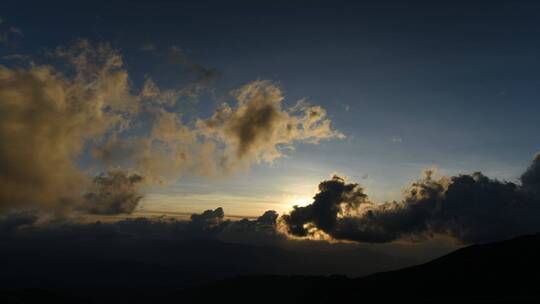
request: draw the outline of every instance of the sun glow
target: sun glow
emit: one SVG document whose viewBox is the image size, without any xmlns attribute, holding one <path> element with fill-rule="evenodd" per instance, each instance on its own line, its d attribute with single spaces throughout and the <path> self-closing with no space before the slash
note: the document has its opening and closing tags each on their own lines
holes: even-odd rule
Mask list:
<svg viewBox="0 0 540 304">
<path fill-rule="evenodd" d="M 313 202 L 313 195 L 286 195 L 283 200 L 288 207 L 287 210 L 292 210 L 294 206 L 305 206 Z"/>
</svg>

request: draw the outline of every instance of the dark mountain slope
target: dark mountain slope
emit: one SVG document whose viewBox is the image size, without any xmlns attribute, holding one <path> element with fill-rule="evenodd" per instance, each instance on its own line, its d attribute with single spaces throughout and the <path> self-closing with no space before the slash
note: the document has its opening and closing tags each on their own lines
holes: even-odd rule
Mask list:
<svg viewBox="0 0 540 304">
<path fill-rule="evenodd" d="M 52 285 L 63 288 L 47 288 L 43 290 L 23 290 L 20 284 L 28 283 L 28 276 L 17 271 L 28 257 L 20 256 L 19 263 L 12 259 L 9 263 L 4 262 L 3 286 L 16 285 L 9 290 L 0 291 L 0 303 L 126 303 L 207 303 L 212 302 L 255 303 L 336 303 L 344 302 L 377 303 L 411 302 L 416 303 L 540 303 L 540 235 L 533 235 L 495 243 L 469 246 L 424 264 L 394 271 L 380 273 L 357 279 L 350 279 L 344 276 L 294 276 L 272 275 L 243 276 L 181 289 L 186 279 L 193 282 L 193 277 L 205 272 L 222 275 L 250 270 L 260 274 L 262 269 L 274 274 L 285 270 L 283 262 L 293 268 L 304 269 L 315 266 L 315 260 L 298 256 L 292 258 L 287 254 L 283 257 L 277 258 L 282 252 L 271 253 L 273 262 L 267 265 L 270 253 L 262 248 L 246 247 L 210 242 L 178 244 L 168 245 L 160 249 L 180 247 L 172 251 L 178 257 L 182 256 L 183 263 L 163 265 L 149 264 L 134 260 L 125 265 L 117 262 L 80 264 L 80 257 L 64 260 L 44 260 L 42 275 L 32 282 L 38 285 L 47 286 L 47 280 L 59 277 L 64 278 Z M 238 270 L 236 260 L 249 260 L 250 267 Z M 215 257 L 218 252 L 224 264 L 212 264 L 211 257 Z M 81 275 L 94 273 L 82 281 L 88 286 L 80 286 Z M 80 282 L 67 288 L 64 283 L 71 280 Z M 27 271 L 37 266 L 33 261 L 25 267 Z M 65 269 L 56 269 L 56 274 L 51 274 L 59 264 Z M 186 254 L 194 248 L 199 248 L 194 252 Z M 203 268 L 203 261 L 210 261 Z M 188 264 L 198 260 L 194 266 Z M 115 269 L 111 277 L 110 268 Z M 196 255 L 197 260 L 188 257 Z M 49 259 L 51 255 L 42 253 Z M 316 261 L 324 261 L 322 257 Z"/>
<path fill-rule="evenodd" d="M 394 289 L 407 294 L 422 293 L 438 295 L 445 294 L 473 294 L 481 296 L 500 295 L 533 295 L 540 294 L 540 235 L 532 235 L 495 243 L 469 246 L 458 250 L 428 263 L 399 270 L 371 275 L 354 281 L 370 288 L 376 288 L 381 285 L 392 284 Z"/>
<path fill-rule="evenodd" d="M 314 250 L 288 250 L 277 247 L 226 243 L 214 240 L 172 240 L 125 238 L 119 237 L 99 239 L 80 236 L 72 239 L 40 238 L 30 238 L 0 239 L 1 246 L 0 255 L 0 288 L 42 288 L 46 289 L 71 288 L 182 288 L 240 275 L 259 274 L 298 274 L 307 275 L 341 273 L 357 276 L 392 269 L 397 269 L 414 263 L 406 259 L 383 255 L 368 250 L 352 249 L 318 251 Z"/>
<path fill-rule="evenodd" d="M 278 247 L 228 243 L 212 239 L 168 239 L 107 234 L 103 235 L 77 233 L 73 235 L 58 235 L 0 237 L 0 303 L 37 303 L 58 302 L 119 303 L 130 302 L 143 303 L 169 300 L 169 295 L 182 289 L 240 275 L 265 274 L 300 274 L 304 275 L 342 273 L 358 276 L 384 270 L 397 269 L 414 263 L 407 259 L 384 255 L 363 248 L 334 246 L 313 247 L 286 249 Z"/>
<path fill-rule="evenodd" d="M 191 303 L 198 303 L 213 300 L 233 300 L 242 303 L 252 302 L 257 303 L 337 303 L 337 301 L 351 301 L 355 302 L 374 301 L 380 302 L 411 301 L 422 303 L 540 303 L 540 235 L 533 235 L 495 243 L 469 246 L 427 263 L 395 271 L 380 273 L 357 279 L 348 279 L 344 277 L 315 277 L 273 276 L 241 277 L 186 291 L 179 296 Z"/>
</svg>

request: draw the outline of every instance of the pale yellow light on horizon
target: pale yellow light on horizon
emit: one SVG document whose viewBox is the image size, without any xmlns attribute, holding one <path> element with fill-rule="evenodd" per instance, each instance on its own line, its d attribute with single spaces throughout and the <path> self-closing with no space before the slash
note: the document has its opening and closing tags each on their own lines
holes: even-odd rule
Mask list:
<svg viewBox="0 0 540 304">
<path fill-rule="evenodd" d="M 310 192 L 300 192 L 292 193 L 288 191 L 274 195 L 237 195 L 222 193 L 194 194 L 181 195 L 175 194 L 149 194 L 144 198 L 136 212 L 140 214 L 148 213 L 179 214 L 184 214 L 199 213 L 209 209 L 214 209 L 220 207 L 224 209 L 226 216 L 239 217 L 256 217 L 261 215 L 266 211 L 273 210 L 281 214 L 287 213 L 291 211 L 294 205 L 303 206 L 311 203 L 314 192 L 312 189 Z"/>
</svg>

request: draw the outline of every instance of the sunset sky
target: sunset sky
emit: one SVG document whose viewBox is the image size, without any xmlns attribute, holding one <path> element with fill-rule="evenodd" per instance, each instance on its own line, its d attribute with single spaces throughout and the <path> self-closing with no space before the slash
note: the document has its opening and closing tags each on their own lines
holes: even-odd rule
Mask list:
<svg viewBox="0 0 540 304">
<path fill-rule="evenodd" d="M 288 1 L 269 1 L 263 5 L 248 1 L 225 1 L 209 6 L 203 1 L 132 1 L 103 5 L 74 3 L 68 4 L 28 3 L 29 10 L 21 9 L 26 1 L 3 1 L 0 5 L 0 64 L 11 70 L 48 64 L 74 82 L 78 81 L 72 66 L 64 61 L 71 47 L 84 40 L 93 49 L 108 44 L 123 60 L 121 68 L 128 77 L 129 92 L 143 105 L 153 102 L 143 98 L 143 89 L 151 83 L 178 96 L 174 104 L 160 105 L 129 120 L 130 128 L 115 135 L 108 130 L 96 132 L 80 148 L 76 142 L 70 155 L 81 172 L 92 175 L 114 168 L 128 169 L 145 177 L 144 197 L 134 214 L 150 211 L 190 213 L 222 207 L 228 215 L 257 216 L 270 209 L 282 213 L 290 211 L 293 205 L 308 205 L 316 193 L 319 182 L 337 174 L 361 185 L 373 201 L 400 200 L 403 190 L 426 169 L 436 168 L 438 176 L 479 171 L 492 178 L 516 182 L 540 148 L 540 18 L 540 5 L 509 1 L 492 7 L 487 1 L 453 3 L 447 7 L 430 1 L 411 4 L 406 1 L 379 1 L 374 4 L 311 1 L 310 5 L 292 4 Z M 216 153 L 237 153 L 239 165 L 209 174 L 199 174 L 200 168 L 173 167 L 166 158 L 152 168 L 165 166 L 166 178 L 150 182 L 144 169 L 124 164 L 125 156 L 118 153 L 117 162 L 96 162 L 97 151 L 115 140 L 137 140 L 152 132 L 153 114 L 170 112 L 194 132 L 203 132 L 216 143 Z M 239 90 L 254 83 L 284 98 L 279 113 L 288 113 L 303 99 L 301 111 L 317 107 L 325 111 L 316 123 L 330 122 L 330 127 L 324 130 L 314 125 L 313 133 L 280 138 L 244 157 L 236 150 L 226 150 L 236 142 L 219 130 L 204 129 L 197 121 L 209 128 L 209 118 L 226 102 L 234 112 L 237 106 Z M 301 112 L 285 119 L 304 119 Z M 167 99 L 156 93 L 148 98 Z M 270 143 L 264 138 L 257 145 Z M 201 156 L 202 150 L 194 153 L 194 157 Z"/>
</svg>

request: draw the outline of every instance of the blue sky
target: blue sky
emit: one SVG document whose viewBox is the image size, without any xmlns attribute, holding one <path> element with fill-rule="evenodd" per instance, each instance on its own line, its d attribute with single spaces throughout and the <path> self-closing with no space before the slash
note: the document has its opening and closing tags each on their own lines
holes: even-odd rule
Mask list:
<svg viewBox="0 0 540 304">
<path fill-rule="evenodd" d="M 282 87 L 288 106 L 303 98 L 325 108 L 335 128 L 346 135 L 347 139 L 324 141 L 317 145 L 299 144 L 287 156 L 220 179 L 184 178 L 169 186 L 148 188 L 143 209 L 193 211 L 223 206 L 228 213 L 252 215 L 268 209 L 284 212 L 294 203 L 308 203 L 307 198 L 315 193 L 318 182 L 337 172 L 365 186 L 369 195 L 377 200 L 398 199 L 402 188 L 419 176 L 422 169 L 435 166 L 444 174 L 483 172 L 488 176 L 515 181 L 540 147 L 540 39 L 540 5 L 530 1 L 453 1 L 448 6 L 428 2 L 380 1 L 358 4 L 316 1 L 305 4 L 275 1 L 263 5 L 236 1 L 221 3 L 210 2 L 136 1 L 103 5 L 92 2 L 72 4 L 17 1 L 4 1 L 0 7 L 3 28 L 16 27 L 24 33 L 15 42 L 1 46 L 1 56 L 17 53 L 36 54 L 80 38 L 109 42 L 122 51 L 133 84 L 140 87 L 147 74 L 165 87 L 180 87 L 192 77 L 188 71 L 149 54 L 143 47 L 151 45 L 159 51 L 174 46 L 181 48 L 193 62 L 220 72 L 214 88 L 218 99 L 204 94 L 184 114 L 186 119 L 209 115 L 231 90 L 256 79 L 270 79 Z"/>
</svg>

